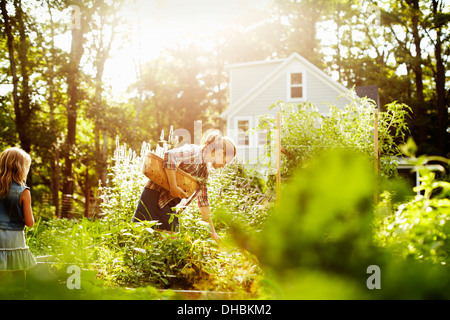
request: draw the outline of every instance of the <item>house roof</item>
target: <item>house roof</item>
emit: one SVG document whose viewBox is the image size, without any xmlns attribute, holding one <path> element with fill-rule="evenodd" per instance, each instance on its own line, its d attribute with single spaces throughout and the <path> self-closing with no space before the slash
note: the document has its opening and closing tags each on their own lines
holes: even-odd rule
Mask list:
<svg viewBox="0 0 450 320">
<path fill-rule="evenodd" d="M 292 53 L 290 56 L 284 59 L 271 60 L 267 61 L 256 61 L 252 62 L 235 64 L 226 66 L 226 68 L 230 69 L 242 67 L 247 67 L 252 65 L 274 63 L 278 63 L 279 65 L 269 73 L 259 82 L 221 114 L 220 117 L 224 119 L 237 112 L 276 80 L 278 75 L 284 70 L 286 66 L 296 59 L 303 63 L 308 70 L 321 79 L 330 87 L 340 94 L 347 92 L 348 89 L 334 80 L 324 72 L 315 66 L 313 64 L 297 53 Z"/>
<path fill-rule="evenodd" d="M 254 65 L 267 64 L 271 64 L 282 63 L 282 62 L 287 59 L 285 58 L 281 59 L 277 59 L 267 60 L 255 61 L 245 62 L 233 64 L 226 65 L 225 68 L 228 69 L 243 67 L 253 66 Z"/>
<path fill-rule="evenodd" d="M 379 100 L 379 93 L 378 86 L 374 85 L 370 86 L 360 86 L 355 87 L 355 91 L 358 97 L 366 97 L 375 101 L 375 102 L 378 107 L 380 103 Z"/>
</svg>

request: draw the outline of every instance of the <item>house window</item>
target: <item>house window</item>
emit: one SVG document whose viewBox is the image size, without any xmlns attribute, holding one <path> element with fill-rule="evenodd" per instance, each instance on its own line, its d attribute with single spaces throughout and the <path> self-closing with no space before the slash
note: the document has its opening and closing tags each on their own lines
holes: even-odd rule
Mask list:
<svg viewBox="0 0 450 320">
<path fill-rule="evenodd" d="M 249 137 L 248 132 L 250 128 L 250 125 L 249 120 L 239 120 L 237 121 L 238 137 L 238 145 L 241 146 L 248 146 L 249 144 Z"/>
<path fill-rule="evenodd" d="M 301 72 L 293 72 L 291 73 L 290 74 L 290 98 L 295 99 L 300 99 L 304 97 L 303 88 L 303 73 Z"/>
<path fill-rule="evenodd" d="M 257 142 L 258 146 L 262 146 L 268 144 L 270 144 L 269 132 L 270 128 L 270 120 L 261 116 L 257 116 L 256 118 L 256 122 L 257 126 L 259 126 L 257 130 Z"/>
<path fill-rule="evenodd" d="M 261 145 L 265 145 L 269 143 L 267 129 L 262 129 L 258 131 L 258 144 Z"/>
</svg>

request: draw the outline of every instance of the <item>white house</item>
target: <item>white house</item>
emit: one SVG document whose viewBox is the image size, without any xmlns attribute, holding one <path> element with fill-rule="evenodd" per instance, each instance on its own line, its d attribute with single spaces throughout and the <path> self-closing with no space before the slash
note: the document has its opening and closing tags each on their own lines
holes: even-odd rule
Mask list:
<svg viewBox="0 0 450 320">
<path fill-rule="evenodd" d="M 237 157 L 244 161 L 252 163 L 263 153 L 267 134 L 250 129 L 257 127 L 260 116 L 269 114 L 275 117 L 277 110 L 268 108 L 273 104 L 281 100 L 286 103 L 297 104 L 304 102 L 312 102 L 324 116 L 329 112 L 327 103 L 332 103 L 341 109 L 350 102 L 349 98 L 343 95 L 348 92 L 347 88 L 337 82 L 297 53 L 293 53 L 288 58 L 268 61 L 260 61 L 236 64 L 227 66 L 230 72 L 230 107 L 219 116 L 226 121 L 227 133 L 237 144 Z"/>
</svg>

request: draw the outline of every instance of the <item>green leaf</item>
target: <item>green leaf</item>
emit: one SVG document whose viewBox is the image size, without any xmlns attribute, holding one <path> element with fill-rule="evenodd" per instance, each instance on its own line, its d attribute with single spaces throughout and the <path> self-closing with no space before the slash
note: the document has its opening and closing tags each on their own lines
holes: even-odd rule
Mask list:
<svg viewBox="0 0 450 320">
<path fill-rule="evenodd" d="M 409 157 L 415 157 L 415 155 L 418 149 L 417 146 L 412 137 L 409 137 L 406 143 L 399 146 L 400 149 L 403 153 L 404 154 Z"/>
<path fill-rule="evenodd" d="M 140 248 L 133 248 L 133 250 L 138 252 L 142 254 L 146 254 L 148 252 L 144 249 Z"/>
</svg>

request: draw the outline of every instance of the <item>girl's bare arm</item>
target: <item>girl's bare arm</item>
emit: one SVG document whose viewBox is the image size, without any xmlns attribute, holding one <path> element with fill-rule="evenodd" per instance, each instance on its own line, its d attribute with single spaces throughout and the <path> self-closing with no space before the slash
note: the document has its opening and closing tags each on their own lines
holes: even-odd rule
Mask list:
<svg viewBox="0 0 450 320">
<path fill-rule="evenodd" d="M 31 200 L 31 195 L 30 190 L 26 189 L 22 192 L 20 200 L 23 207 L 24 216 L 25 224 L 26 226 L 30 227 L 34 225 L 34 219 L 32 211 Z"/>
</svg>

